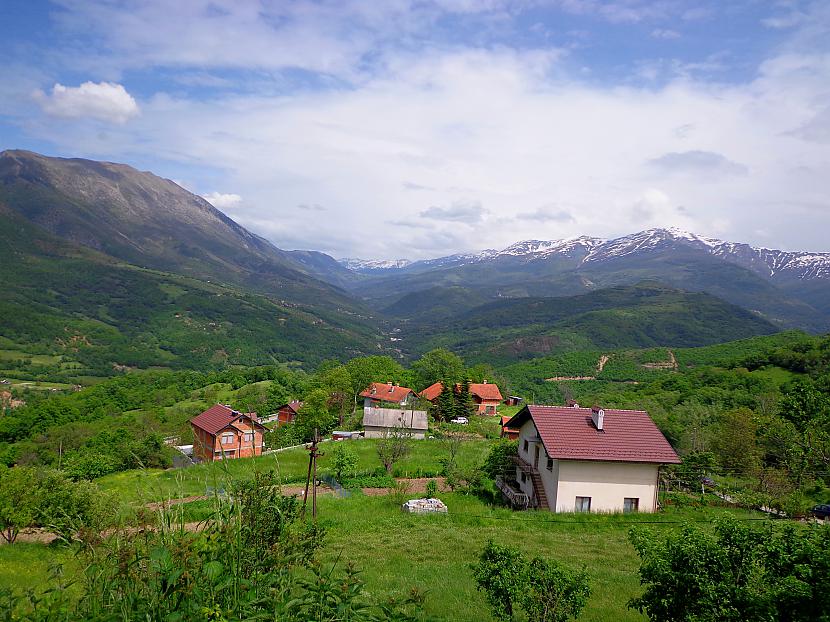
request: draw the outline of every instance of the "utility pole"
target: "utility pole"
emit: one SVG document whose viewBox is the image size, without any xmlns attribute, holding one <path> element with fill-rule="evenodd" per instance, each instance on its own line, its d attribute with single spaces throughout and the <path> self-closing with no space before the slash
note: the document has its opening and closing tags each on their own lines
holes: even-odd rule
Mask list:
<svg viewBox="0 0 830 622">
<path fill-rule="evenodd" d="M 318 443 L 321 439 L 319 438 L 317 428 L 315 428 L 313 440 L 307 448 L 309 451 L 309 462 L 303 502 L 302 515 L 304 518 L 309 490 L 309 485 L 311 485 L 312 491 L 312 516 L 316 521 L 317 511 L 317 459 L 319 455 L 323 455 L 319 452 Z"/>
</svg>

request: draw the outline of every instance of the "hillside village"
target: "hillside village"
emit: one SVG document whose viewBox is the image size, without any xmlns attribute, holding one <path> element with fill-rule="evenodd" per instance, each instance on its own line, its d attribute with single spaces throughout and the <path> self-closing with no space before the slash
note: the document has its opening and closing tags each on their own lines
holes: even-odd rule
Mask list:
<svg viewBox="0 0 830 622">
<path fill-rule="evenodd" d="M 336 0 L 46 0 L 0 4 L 0 283 L 0 622 L 830 622 L 830 107 L 830 1 L 566 0 Z"/>
</svg>

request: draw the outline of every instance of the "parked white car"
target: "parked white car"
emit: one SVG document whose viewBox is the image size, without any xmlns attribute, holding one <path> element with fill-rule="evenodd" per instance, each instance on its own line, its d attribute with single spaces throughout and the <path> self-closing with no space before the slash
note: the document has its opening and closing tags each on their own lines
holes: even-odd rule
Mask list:
<svg viewBox="0 0 830 622">
<path fill-rule="evenodd" d="M 457 417 L 450 420 L 450 423 L 457 424 L 465 425 L 469 422 L 467 417 Z"/>
</svg>

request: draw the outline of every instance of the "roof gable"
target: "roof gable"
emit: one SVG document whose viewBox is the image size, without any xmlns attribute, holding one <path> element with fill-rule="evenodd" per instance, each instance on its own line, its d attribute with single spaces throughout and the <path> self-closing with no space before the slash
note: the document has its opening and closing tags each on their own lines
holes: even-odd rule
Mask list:
<svg viewBox="0 0 830 622">
<path fill-rule="evenodd" d="M 586 408 L 527 405 L 506 424 L 509 428 L 519 428 L 531 418 L 549 456 L 556 459 L 616 461 L 667 464 L 676 464 L 681 461 L 669 443 L 645 411 L 604 409 L 603 430 L 597 430 L 592 421 L 592 409 Z"/>
<path fill-rule="evenodd" d="M 373 383 L 359 395 L 365 398 L 370 398 L 376 400 L 397 403 L 403 402 L 409 395 L 415 393 L 411 389 L 388 383 Z"/>
<path fill-rule="evenodd" d="M 243 413 L 236 411 L 225 405 L 221 404 L 216 404 L 190 420 L 191 425 L 203 430 L 208 433 L 215 436 L 216 434 L 236 421 L 243 418 L 249 419 L 254 426 L 264 427 L 257 420 L 256 413 Z"/>
<path fill-rule="evenodd" d="M 432 401 L 438 398 L 443 390 L 443 385 L 441 381 L 436 382 L 425 389 L 420 393 L 420 397 L 429 401 Z"/>
<path fill-rule="evenodd" d="M 488 383 L 471 383 L 469 386 L 469 390 L 472 395 L 477 396 L 481 399 L 501 401 L 503 399 L 498 386 L 492 383 Z"/>
</svg>

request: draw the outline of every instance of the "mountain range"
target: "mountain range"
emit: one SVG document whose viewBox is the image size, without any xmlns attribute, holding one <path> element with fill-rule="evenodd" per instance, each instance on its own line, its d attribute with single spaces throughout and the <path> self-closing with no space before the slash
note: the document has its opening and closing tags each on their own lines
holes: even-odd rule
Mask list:
<svg viewBox="0 0 830 622">
<path fill-rule="evenodd" d="M 530 240 L 516 243 L 500 251 L 488 250 L 477 253 L 453 255 L 425 261 L 391 263 L 346 259 L 339 262 L 356 276 L 350 281 L 341 274 L 339 283 L 379 308 L 401 313 L 398 301 L 414 292 L 444 287 L 464 288 L 472 300 L 545 296 L 571 296 L 608 287 L 654 281 L 683 290 L 709 293 L 753 312 L 782 328 L 800 328 L 816 332 L 830 331 L 830 253 L 791 252 L 762 248 L 704 237 L 677 229 L 651 229 L 609 240 L 584 236 L 552 241 Z M 371 279 L 372 287 L 366 287 L 366 277 Z M 316 272 L 320 278 L 328 278 L 324 272 Z"/>
<path fill-rule="evenodd" d="M 518 258 L 525 262 L 542 261 L 563 257 L 584 264 L 597 263 L 655 250 L 661 247 L 679 245 L 700 250 L 711 255 L 742 266 L 771 279 L 799 279 L 803 280 L 830 279 L 830 253 L 795 252 L 776 250 L 700 236 L 677 228 L 656 228 L 613 239 L 580 236 L 556 240 L 527 240 L 515 243 L 499 251 L 490 249 L 468 254 L 456 254 L 429 260 L 411 261 L 405 259 L 382 260 L 342 259 L 338 262 L 348 269 L 361 274 L 372 274 L 400 272 L 422 272 L 437 268 L 452 267 L 497 261 L 501 258 Z"/>
<path fill-rule="evenodd" d="M 830 329 L 830 254 L 775 251 L 710 239 L 674 229 L 654 229 L 607 241 L 586 236 L 554 241 L 524 241 L 505 248 L 414 262 L 340 260 L 315 250 L 284 251 L 238 224 L 200 197 L 173 182 L 123 164 L 49 157 L 16 149 L 0 153 L 0 275 L 6 290 L 0 302 L 0 361 L 14 360 L 18 368 L 37 356 L 54 376 L 104 375 L 129 367 L 164 366 L 202 368 L 269 363 L 313 365 L 327 357 L 343 358 L 374 353 L 406 356 L 434 346 L 448 346 L 477 360 L 543 355 L 552 348 L 699 345 L 795 327 L 817 332 Z"/>
</svg>

